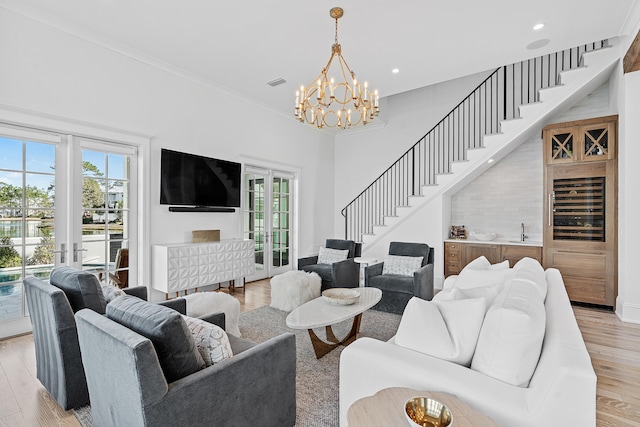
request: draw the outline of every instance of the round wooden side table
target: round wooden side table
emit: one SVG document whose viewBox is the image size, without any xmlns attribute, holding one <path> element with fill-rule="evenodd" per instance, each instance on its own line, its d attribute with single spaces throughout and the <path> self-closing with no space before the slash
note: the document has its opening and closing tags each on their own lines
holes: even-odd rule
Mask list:
<svg viewBox="0 0 640 427">
<path fill-rule="evenodd" d="M 374 395 L 359 399 L 351 405 L 347 413 L 348 427 L 373 427 L 408 426 L 404 413 L 404 403 L 412 397 L 423 396 L 435 399 L 446 405 L 452 413 L 454 427 L 498 427 L 499 425 L 485 415 L 478 412 L 449 393 L 420 391 L 408 388 L 393 387 L 381 390 Z"/>
</svg>

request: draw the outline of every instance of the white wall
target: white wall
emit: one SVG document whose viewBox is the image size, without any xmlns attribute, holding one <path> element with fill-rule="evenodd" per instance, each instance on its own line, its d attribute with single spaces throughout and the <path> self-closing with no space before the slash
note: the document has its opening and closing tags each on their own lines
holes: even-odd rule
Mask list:
<svg viewBox="0 0 640 427">
<path fill-rule="evenodd" d="M 33 125 L 38 126 L 39 117 L 51 115 L 74 122 L 81 121 L 100 127 L 110 127 L 129 132 L 153 135 L 150 149 L 149 194 L 150 207 L 147 219 L 150 225 L 149 244 L 190 240 L 190 231 L 196 229 L 220 229 L 222 238 L 240 237 L 241 214 L 209 213 L 169 213 L 167 207 L 159 205 L 160 148 L 166 148 L 235 161 L 245 156 L 279 164 L 300 171 L 299 204 L 299 244 L 301 248 L 316 247 L 333 233 L 334 150 L 332 136 L 300 124 L 292 118 L 269 111 L 264 106 L 233 96 L 216 87 L 163 70 L 44 24 L 0 8 L 0 51 L 3 57 L 0 72 L 0 106 L 32 110 Z M 149 281 L 149 260 L 147 248 L 145 278 Z M 233 62 L 226 61 L 219 66 L 233 66 Z"/>
<path fill-rule="evenodd" d="M 619 185 L 618 189 L 619 199 L 618 234 L 619 245 L 618 272 L 618 295 L 616 307 L 616 314 L 624 321 L 640 323 L 640 284 L 637 265 L 640 252 L 638 245 L 640 238 L 640 227 L 638 227 L 638 218 L 640 218 L 640 191 L 638 185 L 640 181 L 640 168 L 638 168 L 638 159 L 640 159 L 640 119 L 640 71 L 624 74 L 620 65 L 616 71 L 618 76 L 617 87 L 618 106 L 620 110 L 618 166 L 619 170 Z M 631 43 L 634 37 L 630 37 L 627 43 Z M 624 48 L 623 53 L 628 49 L 628 44 Z M 634 36 L 640 28 L 636 27 Z"/>
</svg>

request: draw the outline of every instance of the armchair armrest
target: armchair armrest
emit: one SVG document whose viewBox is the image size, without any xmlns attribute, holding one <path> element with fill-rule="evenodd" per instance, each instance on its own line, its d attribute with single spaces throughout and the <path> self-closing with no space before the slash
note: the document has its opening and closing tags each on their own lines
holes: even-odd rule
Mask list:
<svg viewBox="0 0 640 427">
<path fill-rule="evenodd" d="M 177 311 L 181 314 L 186 315 L 186 306 L 187 304 L 185 299 L 183 298 L 175 298 L 177 299 L 168 300 L 159 302 L 158 304 L 171 308 Z"/>
<path fill-rule="evenodd" d="M 359 286 L 359 271 L 360 265 L 353 260 L 353 257 L 345 260 L 333 263 L 332 266 L 332 281 L 335 287 L 342 287 L 353 288 Z"/>
<path fill-rule="evenodd" d="M 218 326 L 223 329 L 225 329 L 226 325 L 226 319 L 224 311 L 219 313 L 215 313 L 204 315 L 199 317 L 199 319 L 203 320 L 206 322 L 217 325 Z"/>
<path fill-rule="evenodd" d="M 300 269 L 304 266 L 317 264 L 318 256 L 319 255 L 315 255 L 315 256 L 306 257 L 298 259 L 298 269 Z"/>
<path fill-rule="evenodd" d="M 427 264 L 416 271 L 415 271 L 413 276 L 414 286 L 414 295 L 426 300 L 431 300 L 434 295 L 434 264 Z"/>
<path fill-rule="evenodd" d="M 167 393 L 160 401 L 148 406 L 145 410 L 149 425 L 164 425 L 169 418 L 176 425 L 193 425 L 194 413 L 201 420 L 225 420 L 232 425 L 252 425 L 259 419 L 261 425 L 289 427 L 295 425 L 296 401 L 296 357 L 295 336 L 290 333 L 285 333 L 248 349 L 225 360 L 172 383 Z M 252 402 L 252 410 L 247 410 L 245 402 Z M 211 404 L 212 395 L 216 397 L 216 404 Z"/>
<path fill-rule="evenodd" d="M 125 294 L 129 295 L 134 296 L 144 300 L 146 301 L 148 299 L 147 288 L 146 286 L 138 286 L 136 287 L 130 287 L 122 289 Z"/>
<path fill-rule="evenodd" d="M 369 286 L 369 280 L 375 276 L 383 275 L 382 274 L 384 263 L 385 262 L 380 262 L 380 263 L 375 264 L 365 267 L 364 272 L 364 276 L 365 286 Z"/>
</svg>

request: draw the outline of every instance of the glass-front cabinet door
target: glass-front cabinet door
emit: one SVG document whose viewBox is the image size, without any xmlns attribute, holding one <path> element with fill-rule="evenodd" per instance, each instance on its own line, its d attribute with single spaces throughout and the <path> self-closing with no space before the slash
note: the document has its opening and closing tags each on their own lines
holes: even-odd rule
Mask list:
<svg viewBox="0 0 640 427">
<path fill-rule="evenodd" d="M 558 240 L 605 242 L 606 208 L 606 176 L 592 176 L 590 177 L 583 177 L 554 179 L 552 195 L 553 239 Z"/>
</svg>

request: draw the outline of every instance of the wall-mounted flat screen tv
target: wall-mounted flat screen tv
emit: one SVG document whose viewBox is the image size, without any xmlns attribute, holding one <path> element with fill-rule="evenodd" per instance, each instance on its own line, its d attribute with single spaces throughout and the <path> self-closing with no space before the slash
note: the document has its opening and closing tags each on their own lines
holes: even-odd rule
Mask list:
<svg viewBox="0 0 640 427">
<path fill-rule="evenodd" d="M 160 203 L 170 205 L 181 205 L 203 207 L 240 207 L 241 193 L 241 164 L 234 162 L 185 153 L 170 150 L 161 149 L 161 186 Z"/>
</svg>

